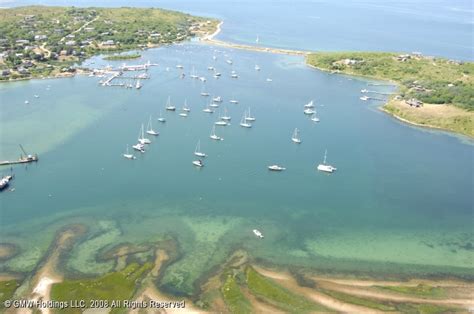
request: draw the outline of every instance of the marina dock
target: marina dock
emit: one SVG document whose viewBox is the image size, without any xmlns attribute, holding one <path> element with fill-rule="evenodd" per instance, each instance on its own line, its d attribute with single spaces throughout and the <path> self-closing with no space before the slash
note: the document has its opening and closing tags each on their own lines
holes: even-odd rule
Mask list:
<svg viewBox="0 0 474 314">
<path fill-rule="evenodd" d="M 19 164 L 29 163 L 38 161 L 38 156 L 36 155 L 30 155 L 26 157 L 20 157 L 18 160 L 14 161 L 2 161 L 0 162 L 0 166 L 10 165 Z"/>
</svg>

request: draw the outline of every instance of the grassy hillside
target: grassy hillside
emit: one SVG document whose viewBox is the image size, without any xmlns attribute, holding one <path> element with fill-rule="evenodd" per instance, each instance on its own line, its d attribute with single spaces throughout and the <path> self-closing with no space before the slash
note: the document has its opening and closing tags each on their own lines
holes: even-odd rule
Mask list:
<svg viewBox="0 0 474 314">
<path fill-rule="evenodd" d="M 182 41 L 195 35 L 214 31 L 217 21 L 178 12 L 151 8 L 86 8 L 35 6 L 27 6 L 0 10 L 0 61 L 1 79 L 37 77 L 43 75 L 49 75 L 61 67 L 66 67 L 72 63 L 98 53 L 150 47 L 151 46 Z"/>
<path fill-rule="evenodd" d="M 330 52 L 328 53 L 313 53 L 307 56 L 307 63 L 319 69 L 369 77 L 392 81 L 399 86 L 399 98 L 390 102 L 384 107 L 387 111 L 410 122 L 426 126 L 445 129 L 471 136 L 474 136 L 474 81 L 473 77 L 474 71 L 474 62 L 458 62 L 451 60 L 412 55 L 401 55 L 393 53 L 353 52 Z M 420 108 L 413 108 L 404 102 L 412 97 L 426 104 Z"/>
</svg>

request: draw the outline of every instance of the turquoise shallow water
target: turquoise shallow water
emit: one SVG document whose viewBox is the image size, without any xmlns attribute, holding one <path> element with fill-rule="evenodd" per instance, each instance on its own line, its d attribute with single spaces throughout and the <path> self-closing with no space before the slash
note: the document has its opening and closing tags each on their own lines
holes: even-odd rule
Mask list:
<svg viewBox="0 0 474 314">
<path fill-rule="evenodd" d="M 378 104 L 359 101 L 360 89 L 367 88 L 367 81 L 325 73 L 306 67 L 302 58 L 232 50 L 221 50 L 213 62 L 214 47 L 191 43 L 145 51 L 138 63 L 148 60 L 161 64 L 149 71 L 152 79 L 145 81 L 142 90 L 100 87 L 95 78 L 81 76 L 69 79 L 43 80 L 1 85 L 1 159 L 17 157 L 19 141 L 29 150 L 42 152 L 38 164 L 15 167 L 14 192 L 1 193 L 1 235 L 4 240 L 18 243 L 23 250 L 15 259 L 1 264 L 5 270 L 31 270 L 46 249 L 54 230 L 69 222 L 86 221 L 92 228 L 91 235 L 73 250 L 67 268 L 84 273 L 100 273 L 111 269 L 111 264 L 95 262 L 95 254 L 101 248 L 118 243 L 152 241 L 170 233 L 180 241 L 185 256 L 167 272 L 163 282 L 177 291 L 191 291 L 193 282 L 235 248 L 244 247 L 254 256 L 277 263 L 311 266 L 322 269 L 383 273 L 450 274 L 473 276 L 472 234 L 473 150 L 472 141 L 444 133 L 409 127 L 376 110 Z M 203 84 L 196 80 L 180 79 L 175 64 L 184 64 L 186 74 L 194 66 L 199 75 L 207 76 L 206 91 L 223 97 L 233 125 L 216 128 L 225 141 L 215 143 L 208 137 L 217 115 L 201 112 L 208 101 L 199 95 Z M 146 123 L 150 113 L 160 134 L 145 153 L 132 162 L 121 157 L 126 144 L 134 145 L 141 123 Z M 187 119 L 163 110 L 168 123 L 159 125 L 155 118 L 169 95 L 179 109 L 186 98 L 192 110 Z M 315 168 L 322 158 L 328 148 L 328 160 L 339 169 L 334 175 L 319 174 Z M 192 166 L 193 152 L 199 138 L 202 150 L 209 155 L 202 170 Z M 303 104 L 314 98 L 321 123 L 311 122 L 302 112 Z M 248 106 L 257 120 L 252 129 L 243 129 L 237 124 Z M 271 173 L 265 167 L 277 162 L 288 168 L 284 173 Z M 296 146 L 290 139 L 295 126 L 300 129 L 303 143 Z M 224 76 L 216 81 L 206 69 L 212 63 Z M 267 237 L 260 242 L 250 233 L 253 228 L 260 228 Z M 391 86 L 370 86 L 384 92 L 392 90 Z M 241 102 L 237 106 L 226 102 L 233 96 Z M 241 76 L 237 80 L 229 78 L 233 69 Z M 102 64 L 100 57 L 86 63 Z M 233 67 L 224 62 L 228 57 L 234 60 Z M 262 67 L 260 72 L 253 70 L 256 62 Z"/>
</svg>

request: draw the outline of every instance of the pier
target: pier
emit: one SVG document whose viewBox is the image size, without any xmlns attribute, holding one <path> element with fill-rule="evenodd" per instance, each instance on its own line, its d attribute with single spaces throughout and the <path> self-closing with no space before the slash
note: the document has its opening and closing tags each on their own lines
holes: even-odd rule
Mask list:
<svg viewBox="0 0 474 314">
<path fill-rule="evenodd" d="M 14 161 L 2 161 L 0 162 L 0 166 L 10 165 L 19 164 L 29 163 L 38 161 L 38 156 L 36 155 L 29 155 L 25 157 L 20 157 L 18 160 Z"/>
</svg>

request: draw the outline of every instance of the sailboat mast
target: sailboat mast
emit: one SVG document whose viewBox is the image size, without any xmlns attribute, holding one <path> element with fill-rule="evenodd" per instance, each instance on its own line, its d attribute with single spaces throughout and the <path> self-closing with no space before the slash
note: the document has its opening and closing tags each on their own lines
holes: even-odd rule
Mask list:
<svg viewBox="0 0 474 314">
<path fill-rule="evenodd" d="M 326 148 L 325 152 L 323 164 L 326 164 L 327 150 Z"/>
</svg>

